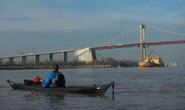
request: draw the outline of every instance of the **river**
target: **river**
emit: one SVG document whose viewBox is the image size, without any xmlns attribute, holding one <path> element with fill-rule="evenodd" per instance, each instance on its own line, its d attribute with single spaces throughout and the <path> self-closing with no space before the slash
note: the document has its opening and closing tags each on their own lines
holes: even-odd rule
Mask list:
<svg viewBox="0 0 185 110">
<path fill-rule="evenodd" d="M 110 82 L 114 80 L 115 82 L 115 93 L 113 96 L 110 88 L 106 93 L 105 96 L 91 96 L 80 94 L 50 94 L 31 91 L 14 90 L 10 87 L 6 81 L 8 79 L 18 82 L 23 82 L 23 79 L 31 79 L 38 75 L 45 79 L 50 71 L 49 69 L 44 69 L 36 70 L 38 69 L 22 70 L 0 70 L 0 110 L 37 110 L 35 109 L 44 110 L 185 110 L 185 67 L 173 67 L 151 68 L 134 68 L 96 68 L 74 69 L 60 69 L 66 78 L 66 85 L 81 85 L 102 84 Z"/>
</svg>

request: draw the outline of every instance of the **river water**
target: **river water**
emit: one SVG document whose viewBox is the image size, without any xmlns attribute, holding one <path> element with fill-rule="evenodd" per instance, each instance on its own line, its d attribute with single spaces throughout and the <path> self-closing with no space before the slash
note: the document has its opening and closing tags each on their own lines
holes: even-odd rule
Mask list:
<svg viewBox="0 0 185 110">
<path fill-rule="evenodd" d="M 33 110 L 37 109 L 42 110 L 185 110 L 185 67 L 164 67 L 162 68 L 98 68 L 76 69 L 60 69 L 66 77 L 66 85 L 81 85 L 102 84 L 110 82 L 114 80 L 115 82 L 115 93 L 113 96 L 110 88 L 106 93 L 105 96 L 91 96 L 79 94 L 50 94 L 31 91 L 14 90 L 10 87 L 6 81 L 8 79 L 18 82 L 23 82 L 23 79 L 31 79 L 38 75 L 45 79 L 50 71 L 51 70 L 46 69 L 40 70 L 0 70 L 0 110 Z"/>
</svg>

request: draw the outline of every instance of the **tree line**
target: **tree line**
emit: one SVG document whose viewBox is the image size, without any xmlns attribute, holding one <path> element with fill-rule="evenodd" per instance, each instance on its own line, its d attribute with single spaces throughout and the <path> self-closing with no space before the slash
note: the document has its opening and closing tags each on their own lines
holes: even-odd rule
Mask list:
<svg viewBox="0 0 185 110">
<path fill-rule="evenodd" d="M 115 60 L 114 58 L 110 57 L 104 57 L 106 58 L 102 58 L 99 60 L 91 62 L 80 62 L 77 60 L 73 60 L 68 62 L 60 61 L 54 61 L 57 63 L 61 66 L 86 66 L 101 65 L 109 65 L 111 67 L 131 67 L 138 66 L 138 61 L 124 59 L 120 60 Z M 0 66 L 35 66 L 35 65 L 34 61 L 29 61 L 25 64 L 21 64 L 20 62 L 18 63 L 11 63 L 8 61 L 2 62 L 4 61 L 0 61 Z M 45 61 L 39 62 L 38 66 L 50 66 L 52 62 L 50 62 L 46 60 Z"/>
</svg>

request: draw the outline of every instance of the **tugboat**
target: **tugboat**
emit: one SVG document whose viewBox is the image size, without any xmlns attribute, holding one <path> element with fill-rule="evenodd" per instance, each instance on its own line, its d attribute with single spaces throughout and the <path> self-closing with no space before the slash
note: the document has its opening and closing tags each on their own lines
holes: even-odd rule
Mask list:
<svg viewBox="0 0 185 110">
<path fill-rule="evenodd" d="M 159 56 L 159 51 L 151 51 L 149 55 L 143 60 L 145 61 L 140 61 L 139 63 L 139 67 L 163 67 L 164 65 L 163 61 L 162 60 Z M 155 54 L 155 56 L 151 56 L 154 52 Z"/>
</svg>

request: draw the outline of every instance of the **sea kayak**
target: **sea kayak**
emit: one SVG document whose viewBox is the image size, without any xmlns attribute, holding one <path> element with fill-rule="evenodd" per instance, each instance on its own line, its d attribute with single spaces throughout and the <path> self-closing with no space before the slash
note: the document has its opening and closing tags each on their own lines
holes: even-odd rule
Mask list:
<svg viewBox="0 0 185 110">
<path fill-rule="evenodd" d="M 114 81 L 111 82 L 107 84 L 100 85 L 84 86 L 69 86 L 63 87 L 49 88 L 45 88 L 41 86 L 29 86 L 22 83 L 18 83 L 8 80 L 7 81 L 13 89 L 23 90 L 34 91 L 52 92 L 55 93 L 77 93 L 92 94 L 99 94 L 104 95 L 105 93 L 108 89 L 108 88 L 112 86 L 112 91 L 115 91 L 113 90 L 114 88 Z"/>
</svg>

